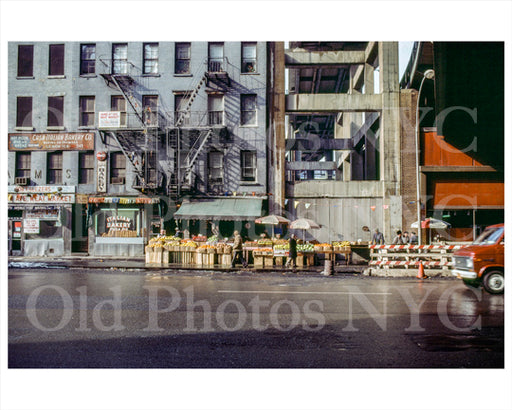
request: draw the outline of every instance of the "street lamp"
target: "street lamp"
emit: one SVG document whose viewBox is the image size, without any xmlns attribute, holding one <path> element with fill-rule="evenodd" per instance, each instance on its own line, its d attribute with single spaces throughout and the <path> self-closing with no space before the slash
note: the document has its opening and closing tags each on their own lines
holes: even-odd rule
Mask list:
<svg viewBox="0 0 512 410">
<path fill-rule="evenodd" d="M 416 163 L 416 203 L 417 211 L 418 233 L 418 243 L 420 246 L 422 241 L 421 228 L 421 205 L 420 201 L 421 197 L 420 184 L 419 147 L 420 149 L 419 138 L 419 110 L 420 98 L 422 89 L 425 79 L 433 79 L 435 76 L 435 71 L 432 69 L 428 69 L 421 75 L 423 75 L 418 92 L 417 98 L 416 115 L 415 133 Z"/>
</svg>

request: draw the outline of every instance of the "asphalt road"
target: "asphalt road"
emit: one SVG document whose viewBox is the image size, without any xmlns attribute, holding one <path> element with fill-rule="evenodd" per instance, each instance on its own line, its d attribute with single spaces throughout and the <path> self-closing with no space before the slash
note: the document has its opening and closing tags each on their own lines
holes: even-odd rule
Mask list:
<svg viewBox="0 0 512 410">
<path fill-rule="evenodd" d="M 203 272 L 180 272 L 169 275 L 164 272 L 83 270 L 79 269 L 9 269 L 8 366 L 12 368 L 504 368 L 504 298 L 467 288 L 456 279 L 400 279 L 365 277 L 354 275 L 330 277 L 299 275 Z"/>
</svg>

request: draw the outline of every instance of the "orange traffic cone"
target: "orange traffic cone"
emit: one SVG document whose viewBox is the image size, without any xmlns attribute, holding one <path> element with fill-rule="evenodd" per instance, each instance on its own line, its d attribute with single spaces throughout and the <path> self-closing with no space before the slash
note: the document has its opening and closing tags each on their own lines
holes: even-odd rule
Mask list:
<svg viewBox="0 0 512 410">
<path fill-rule="evenodd" d="M 427 277 L 424 272 L 423 262 L 419 262 L 419 267 L 417 277 L 419 279 L 425 279 Z"/>
</svg>

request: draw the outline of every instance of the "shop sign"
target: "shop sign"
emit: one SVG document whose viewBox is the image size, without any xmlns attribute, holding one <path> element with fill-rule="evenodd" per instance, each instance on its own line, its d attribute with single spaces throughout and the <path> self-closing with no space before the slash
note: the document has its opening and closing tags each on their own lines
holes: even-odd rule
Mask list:
<svg viewBox="0 0 512 410">
<path fill-rule="evenodd" d="M 115 231 L 130 230 L 133 224 L 131 219 L 127 217 L 123 216 L 111 216 L 106 219 L 106 228 L 111 231 Z"/>
<path fill-rule="evenodd" d="M 100 161 L 105 161 L 107 157 L 107 153 L 103 151 L 99 151 L 101 152 L 97 152 L 96 157 L 97 155 L 97 160 Z"/>
<path fill-rule="evenodd" d="M 25 233 L 34 234 L 39 234 L 39 219 L 24 219 L 23 222 L 23 226 Z"/>
<path fill-rule="evenodd" d="M 75 198 L 74 194 L 57 194 L 50 193 L 46 194 L 9 194 L 8 197 L 9 202 L 14 203 L 31 203 L 29 204 L 38 203 L 52 203 L 71 204 L 75 202 Z"/>
<path fill-rule="evenodd" d="M 59 218 L 59 210 L 57 209 L 37 209 L 39 210 L 26 211 L 25 217 L 31 219 L 29 218 L 46 219 L 52 219 Z"/>
<path fill-rule="evenodd" d="M 88 202 L 88 195 L 82 194 L 77 194 L 75 199 L 75 203 L 78 204 L 87 204 Z"/>
<path fill-rule="evenodd" d="M 62 185 L 64 186 L 51 185 L 29 186 L 19 186 L 9 185 L 8 188 L 8 192 L 21 194 L 24 193 L 46 193 L 44 194 L 53 193 L 75 193 L 75 186 L 70 186 Z"/>
<path fill-rule="evenodd" d="M 8 149 L 11 151 L 31 151 L 38 150 L 42 151 L 63 150 L 94 150 L 94 133 L 91 132 L 87 133 L 31 133 L 24 134 L 22 133 L 12 133 L 8 134 Z"/>
<path fill-rule="evenodd" d="M 97 188 L 98 192 L 106 192 L 107 182 L 107 162 L 105 161 L 98 161 L 97 166 Z"/>
<path fill-rule="evenodd" d="M 121 112 L 117 111 L 110 111 L 108 112 L 99 112 L 99 121 L 98 119 L 99 128 L 120 128 L 121 124 Z"/>
<path fill-rule="evenodd" d="M 22 224 L 22 222 L 20 221 L 15 221 L 14 224 L 13 238 L 21 238 Z"/>
</svg>

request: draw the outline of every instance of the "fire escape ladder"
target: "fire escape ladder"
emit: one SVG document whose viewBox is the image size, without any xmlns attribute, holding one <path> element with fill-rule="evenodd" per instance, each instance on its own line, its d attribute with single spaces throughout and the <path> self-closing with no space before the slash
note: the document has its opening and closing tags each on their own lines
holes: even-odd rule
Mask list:
<svg viewBox="0 0 512 410">
<path fill-rule="evenodd" d="M 193 103 L 203 85 L 207 83 L 207 74 L 205 73 L 201 78 L 197 85 L 193 89 L 189 91 L 184 95 L 184 99 L 186 102 L 184 109 L 180 110 L 179 116 L 175 124 L 176 128 L 182 126 L 185 119 L 190 110 Z"/>
<path fill-rule="evenodd" d="M 114 73 L 111 77 L 113 82 L 122 94 L 125 99 L 129 104 L 132 109 L 136 115 L 137 118 L 145 128 L 144 120 L 142 114 L 142 109 L 138 110 L 139 103 L 135 99 L 132 94 L 129 87 L 133 81 L 130 76 L 124 75 L 116 75 Z"/>
<path fill-rule="evenodd" d="M 111 131 L 110 134 L 114 139 L 117 143 L 126 158 L 129 160 L 133 167 L 137 176 L 140 178 L 144 178 L 144 173 L 141 164 L 141 158 L 136 151 L 138 151 L 137 147 L 132 144 L 129 139 L 121 133 Z"/>
<path fill-rule="evenodd" d="M 185 172 L 182 178 L 183 182 L 187 180 L 199 155 L 205 146 L 213 132 L 213 129 L 209 128 L 211 129 L 202 130 L 201 133 L 190 149 L 185 160 L 186 166 Z"/>
</svg>

